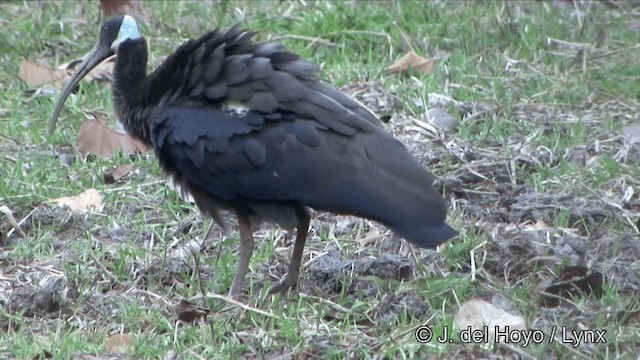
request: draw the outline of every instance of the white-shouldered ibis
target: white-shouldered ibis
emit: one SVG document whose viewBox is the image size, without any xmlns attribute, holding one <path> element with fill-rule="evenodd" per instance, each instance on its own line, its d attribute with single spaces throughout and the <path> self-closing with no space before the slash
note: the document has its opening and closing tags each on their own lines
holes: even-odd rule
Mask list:
<svg viewBox="0 0 640 360">
<path fill-rule="evenodd" d="M 132 17 L 126 15 L 111 19 L 102 25 L 97 44 L 62 91 L 50 121 L 49 133 L 53 132 L 58 114 L 71 91 L 88 72 L 109 56 L 116 54 L 113 89 L 114 106 L 118 117 L 132 136 L 153 147 L 163 170 L 192 195 L 201 212 L 212 217 L 223 227 L 219 209 L 233 209 L 238 219 L 240 241 L 237 268 L 229 293 L 233 297 L 240 295 L 254 245 L 252 228 L 263 219 L 297 231 L 288 273 L 282 282 L 271 290 L 283 290 L 296 286 L 310 219 L 309 208 L 371 219 L 383 224 L 412 243 L 423 248 L 433 248 L 458 234 L 447 224 L 444 198 L 432 187 L 434 177 L 419 164 L 401 143 L 379 127 L 379 119 L 362 105 L 319 79 L 315 65 L 286 50 L 279 43 L 259 43 L 252 41 L 253 32 L 234 27 L 214 30 L 184 43 L 153 72 L 147 75 L 147 45 Z"/>
</svg>

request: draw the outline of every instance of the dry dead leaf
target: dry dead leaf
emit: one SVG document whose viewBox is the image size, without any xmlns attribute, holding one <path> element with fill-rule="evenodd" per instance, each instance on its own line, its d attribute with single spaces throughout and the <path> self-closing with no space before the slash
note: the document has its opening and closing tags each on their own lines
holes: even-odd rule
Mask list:
<svg viewBox="0 0 640 360">
<path fill-rule="evenodd" d="M 88 73 L 82 80 L 89 81 L 106 81 L 110 82 L 113 81 L 113 69 L 115 65 L 115 56 L 111 56 L 99 64 Z M 58 68 L 60 70 L 68 70 L 70 75 L 73 75 L 77 69 L 77 66 L 85 59 L 81 58 L 79 59 L 75 59 L 69 62 L 59 65 Z"/>
<path fill-rule="evenodd" d="M 117 16 L 128 15 L 132 16 L 138 20 L 142 21 L 151 26 L 156 26 L 156 21 L 143 6 L 142 1 L 134 0 L 100 0 L 100 4 L 99 4 L 101 12 L 104 17 L 109 18 Z"/>
<path fill-rule="evenodd" d="M 22 61 L 20 65 L 20 78 L 32 87 L 39 87 L 45 85 L 51 85 L 56 88 L 61 88 L 67 80 L 69 80 L 71 76 L 71 71 L 64 69 L 53 69 L 47 66 L 39 64 L 30 60 L 25 58 Z"/>
<path fill-rule="evenodd" d="M 48 87 L 61 89 L 65 83 L 69 81 L 75 72 L 77 66 L 83 60 L 81 59 L 72 61 L 61 65 L 57 68 L 52 68 L 48 66 L 40 64 L 25 58 L 20 65 L 20 78 L 24 81 L 31 87 L 35 88 Z M 87 74 L 83 79 L 85 81 L 113 81 L 113 70 L 115 57 L 111 57 L 98 65 Z"/>
<path fill-rule="evenodd" d="M 110 184 L 114 183 L 127 177 L 132 171 L 134 167 L 134 164 L 126 164 L 117 167 L 104 174 L 104 179 L 105 183 Z"/>
<path fill-rule="evenodd" d="M 119 353 L 125 353 L 130 345 L 132 339 L 129 334 L 114 334 L 108 338 L 105 344 L 105 349 L 110 352 Z"/>
<path fill-rule="evenodd" d="M 103 121 L 103 117 L 98 115 L 95 120 L 85 120 L 81 126 L 78 137 L 78 146 L 80 151 L 83 155 L 92 154 L 108 160 L 114 153 L 121 151 L 127 155 L 138 153 L 144 154 L 148 152 L 149 148 L 140 141 L 133 138 L 128 134 L 121 134 L 105 126 Z"/>
<path fill-rule="evenodd" d="M 371 229 L 366 232 L 366 233 L 362 235 L 361 240 L 361 241 L 365 243 L 372 242 L 378 239 L 384 235 L 376 228 L 371 228 Z"/>
<path fill-rule="evenodd" d="M 100 81 L 113 82 L 113 71 L 115 64 L 115 57 L 111 57 L 101 63 L 93 69 L 85 76 L 85 80 L 90 81 Z"/>
<path fill-rule="evenodd" d="M 506 326 L 509 326 L 509 331 L 522 330 L 526 330 L 525 320 L 519 316 L 512 315 L 490 303 L 480 299 L 472 299 L 462 304 L 462 305 L 456 314 L 453 322 L 454 326 L 461 330 L 465 330 L 469 328 L 472 330 L 477 330 L 487 326 L 491 337 L 494 337 L 496 326 L 501 330 L 506 330 Z"/>
<path fill-rule="evenodd" d="M 525 225 L 523 226 L 523 230 L 528 231 L 544 231 L 553 230 L 554 228 L 545 223 L 542 219 L 539 219 L 535 224 Z"/>
<path fill-rule="evenodd" d="M 184 322 L 189 323 L 193 323 L 201 318 L 205 322 L 210 311 L 210 310 L 197 306 L 185 300 L 181 300 L 175 309 L 178 319 Z"/>
<path fill-rule="evenodd" d="M 390 74 L 401 72 L 408 72 L 411 68 L 422 74 L 427 74 L 432 72 L 434 68 L 436 63 L 436 59 L 427 59 L 417 54 L 413 51 L 410 51 L 402 57 L 393 64 L 387 68 L 387 72 Z"/>
<path fill-rule="evenodd" d="M 72 211 L 88 211 L 101 212 L 103 204 L 101 194 L 95 189 L 91 188 L 86 190 L 80 194 L 76 196 L 63 197 L 56 199 L 51 200 L 51 202 L 56 203 L 61 206 L 65 206 L 69 207 Z"/>
</svg>

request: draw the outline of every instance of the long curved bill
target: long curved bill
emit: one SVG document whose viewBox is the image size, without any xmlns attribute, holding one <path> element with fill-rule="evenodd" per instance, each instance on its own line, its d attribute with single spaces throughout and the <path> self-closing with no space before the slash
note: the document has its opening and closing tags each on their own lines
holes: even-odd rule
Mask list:
<svg viewBox="0 0 640 360">
<path fill-rule="evenodd" d="M 108 47 L 97 44 L 81 63 L 72 78 L 66 83 L 56 104 L 55 109 L 50 119 L 47 134 L 49 136 L 54 132 L 58 116 L 67 98 L 72 91 L 85 76 L 95 67 L 113 54 L 112 50 Z"/>
</svg>

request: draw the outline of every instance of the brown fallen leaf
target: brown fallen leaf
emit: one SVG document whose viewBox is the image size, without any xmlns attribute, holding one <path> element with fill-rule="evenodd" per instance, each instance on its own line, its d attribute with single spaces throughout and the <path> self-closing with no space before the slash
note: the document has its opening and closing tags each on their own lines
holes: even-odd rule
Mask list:
<svg viewBox="0 0 640 360">
<path fill-rule="evenodd" d="M 72 61 L 61 65 L 57 68 L 52 68 L 48 66 L 40 64 L 25 58 L 20 65 L 20 78 L 24 81 L 31 87 L 35 88 L 48 87 L 61 89 L 64 84 L 70 80 L 82 59 Z M 83 79 L 85 81 L 107 81 L 111 82 L 113 79 L 113 69 L 115 62 L 115 57 L 111 57 L 100 64 L 89 72 Z"/>
<path fill-rule="evenodd" d="M 142 21 L 151 26 L 156 26 L 156 21 L 143 6 L 142 1 L 134 0 L 100 0 L 99 6 L 102 14 L 104 17 L 109 18 L 117 16 L 128 15 L 132 16 L 138 20 Z"/>
<path fill-rule="evenodd" d="M 105 344 L 105 349 L 110 352 L 119 353 L 125 353 L 130 345 L 132 339 L 129 334 L 115 334 L 110 336 L 107 340 Z"/>
<path fill-rule="evenodd" d="M 137 153 L 146 154 L 150 149 L 140 141 L 134 139 L 128 134 L 122 134 L 111 129 L 105 126 L 102 115 L 97 115 L 95 120 L 85 120 L 81 126 L 78 137 L 78 146 L 80 151 L 83 155 L 92 154 L 108 160 L 115 152 L 122 151 L 126 156 Z"/>
<path fill-rule="evenodd" d="M 422 74 L 427 74 L 432 72 L 434 68 L 436 63 L 436 59 L 427 59 L 417 54 L 413 51 L 409 51 L 402 57 L 393 64 L 387 68 L 387 72 L 390 74 L 401 72 L 408 72 L 411 68 Z"/>
<path fill-rule="evenodd" d="M 111 57 L 98 65 L 88 73 L 85 77 L 87 81 L 98 81 L 113 82 L 113 71 L 115 64 L 115 57 Z"/>
<path fill-rule="evenodd" d="M 102 81 L 113 82 L 113 69 L 115 65 L 115 56 L 111 56 L 102 62 L 90 71 L 83 79 L 83 80 L 91 82 L 92 81 Z M 75 59 L 66 63 L 59 65 L 58 69 L 64 70 L 68 70 L 71 77 L 76 71 L 78 65 L 85 59 L 81 58 L 79 59 Z"/>
<path fill-rule="evenodd" d="M 472 330 L 482 329 L 485 325 L 487 327 L 491 336 L 494 336 L 496 327 L 504 329 L 508 326 L 511 330 L 526 330 L 525 320 L 520 316 L 510 314 L 491 303 L 478 298 L 475 298 L 463 303 L 454 318 L 453 325 L 460 330 L 465 330 L 469 328 Z"/>
<path fill-rule="evenodd" d="M 21 61 L 19 73 L 22 80 L 32 87 L 39 87 L 45 85 L 51 85 L 56 88 L 61 88 L 67 80 L 69 80 L 72 72 L 65 69 L 53 69 L 47 66 L 39 64 L 26 58 Z"/>
<path fill-rule="evenodd" d="M 210 310 L 195 305 L 190 302 L 185 300 L 181 300 L 177 306 L 176 304 L 175 310 L 178 320 L 188 323 L 193 323 L 201 318 L 205 322 L 210 311 Z"/>
<path fill-rule="evenodd" d="M 100 193 L 95 189 L 91 188 L 86 190 L 80 194 L 76 196 L 63 197 L 51 200 L 51 202 L 55 203 L 61 206 L 65 206 L 69 207 L 73 211 L 80 211 L 82 212 L 87 211 L 102 212 L 102 198 Z"/>
<path fill-rule="evenodd" d="M 127 164 L 116 167 L 104 174 L 104 180 L 106 184 L 111 184 L 123 179 L 127 177 L 132 171 L 134 167 L 134 164 Z"/>
</svg>

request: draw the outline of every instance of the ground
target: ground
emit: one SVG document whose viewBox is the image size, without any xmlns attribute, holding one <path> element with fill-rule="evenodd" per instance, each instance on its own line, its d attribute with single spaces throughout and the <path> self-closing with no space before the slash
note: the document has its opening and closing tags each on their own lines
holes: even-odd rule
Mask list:
<svg viewBox="0 0 640 360">
<path fill-rule="evenodd" d="M 76 145 L 81 122 L 100 111 L 114 124 L 108 81 L 85 82 L 67 101 L 56 133 L 47 138 L 45 129 L 58 92 L 25 84 L 19 73 L 24 57 L 53 67 L 83 56 L 93 45 L 101 18 L 98 2 L 25 2 L 0 4 L 0 92 L 0 237 L 0 358 L 54 359 L 349 358 L 637 358 L 640 347 L 640 75 L 639 12 L 632 2 L 435 2 L 390 1 L 368 2 L 282 2 L 268 1 L 146 2 L 143 31 L 150 45 L 150 69 L 181 42 L 214 27 L 238 23 L 260 31 L 259 40 L 275 39 L 322 66 L 322 77 L 361 101 L 387 121 L 383 124 L 437 177 L 436 186 L 449 203 L 449 222 L 461 235 L 434 251 L 420 250 L 395 237 L 387 228 L 367 220 L 316 212 L 311 225 L 298 292 L 270 297 L 265 290 L 285 275 L 294 235 L 267 224 L 256 232 L 257 243 L 243 297 L 236 302 L 226 298 L 235 267 L 238 234 L 233 227 L 225 233 L 166 185 L 153 155 L 83 156 Z M 525 320 L 527 330 L 540 331 L 547 337 L 544 343 L 419 343 L 414 331 L 424 324 L 437 336 L 451 328 L 461 305 L 478 298 Z M 101 207 L 77 213 L 50 200 L 79 194 L 92 187 L 103 196 Z M 389 74 L 386 69 L 410 50 L 434 63 L 426 68 Z M 560 330 L 605 330 L 604 342 L 564 343 Z M 104 176 L 124 164 L 131 171 L 125 178 L 112 180 Z M 434 125 L 425 112 L 441 109 Z"/>
</svg>

